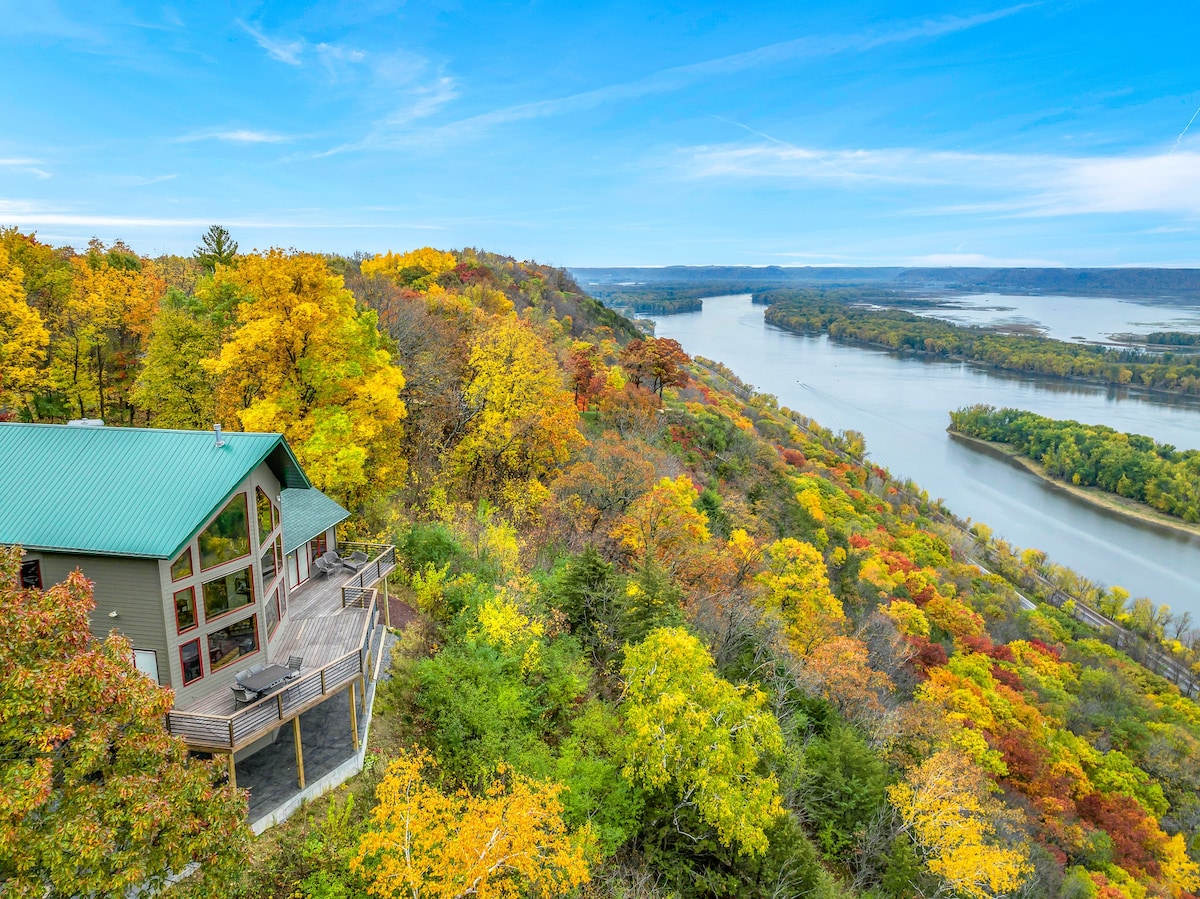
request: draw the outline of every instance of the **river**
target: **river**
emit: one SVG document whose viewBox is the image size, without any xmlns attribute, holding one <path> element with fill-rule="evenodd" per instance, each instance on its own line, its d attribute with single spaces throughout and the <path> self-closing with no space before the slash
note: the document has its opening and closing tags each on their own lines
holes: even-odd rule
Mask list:
<svg viewBox="0 0 1200 899">
<path fill-rule="evenodd" d="M 950 410 L 977 403 L 1024 408 L 1056 419 L 1073 419 L 1151 436 L 1183 448 L 1200 446 L 1200 405 L 1180 399 L 1142 396 L 1123 388 L 1105 388 L 1034 376 L 1007 375 L 963 363 L 930 360 L 832 342 L 826 336 L 805 337 L 765 324 L 764 307 L 752 305 L 749 295 L 705 298 L 703 311 L 654 317 L 657 336 L 677 339 L 687 352 L 720 361 L 757 388 L 834 431 L 852 429 L 864 433 L 869 457 L 898 476 L 912 478 L 934 497 L 941 497 L 955 514 L 989 525 L 995 534 L 1021 547 L 1035 547 L 1094 581 L 1118 585 L 1200 619 L 1200 538 L 1126 519 L 1079 500 L 1024 470 L 1019 464 L 976 449 L 947 435 Z"/>
</svg>

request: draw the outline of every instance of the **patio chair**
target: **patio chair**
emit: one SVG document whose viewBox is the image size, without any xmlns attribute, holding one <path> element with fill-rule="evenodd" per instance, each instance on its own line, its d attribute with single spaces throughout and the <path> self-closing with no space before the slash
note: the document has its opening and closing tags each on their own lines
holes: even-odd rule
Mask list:
<svg viewBox="0 0 1200 899">
<path fill-rule="evenodd" d="M 329 576 L 332 572 L 336 570 L 338 566 L 329 562 L 323 557 L 319 557 L 314 562 L 314 566 L 322 576 Z"/>
<path fill-rule="evenodd" d="M 238 670 L 235 674 L 235 679 L 239 684 L 252 673 L 250 668 Z"/>
<path fill-rule="evenodd" d="M 292 673 L 288 676 L 290 680 L 299 676 L 303 661 L 302 657 L 293 655 L 289 657 L 286 667 L 290 669 Z"/>
<path fill-rule="evenodd" d="M 355 571 L 361 570 L 367 562 L 369 557 L 366 553 L 359 551 L 354 551 L 348 556 L 341 559 L 343 565 Z"/>
<path fill-rule="evenodd" d="M 265 663 L 257 663 L 249 667 L 248 671 L 250 675 L 256 674 L 263 670 L 267 667 Z"/>
<path fill-rule="evenodd" d="M 235 705 L 242 705 L 251 703 L 259 698 L 259 694 L 249 690 L 240 684 L 230 685 L 230 689 L 233 691 L 235 698 Z"/>
</svg>

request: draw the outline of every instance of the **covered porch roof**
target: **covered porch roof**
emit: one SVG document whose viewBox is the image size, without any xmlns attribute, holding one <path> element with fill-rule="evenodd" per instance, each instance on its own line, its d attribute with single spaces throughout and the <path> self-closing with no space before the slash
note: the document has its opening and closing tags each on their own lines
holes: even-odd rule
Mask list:
<svg viewBox="0 0 1200 899">
<path fill-rule="evenodd" d="M 350 516 L 350 512 L 316 488 L 288 488 L 282 490 L 280 496 L 284 550 L 285 554 L 289 554 L 315 537 L 340 523 Z"/>
</svg>

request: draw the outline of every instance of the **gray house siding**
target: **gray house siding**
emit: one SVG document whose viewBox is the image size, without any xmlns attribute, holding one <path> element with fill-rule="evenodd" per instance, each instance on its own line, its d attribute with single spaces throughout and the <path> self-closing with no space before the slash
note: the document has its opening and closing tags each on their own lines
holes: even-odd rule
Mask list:
<svg viewBox="0 0 1200 899">
<path fill-rule="evenodd" d="M 155 560 L 35 551 L 26 551 L 25 559 L 39 559 L 43 584 L 47 588 L 62 581 L 78 567 L 94 584 L 94 598 L 96 605 L 89 619 L 90 630 L 97 638 L 104 638 L 114 629 L 130 640 L 134 649 L 156 652 L 160 683 L 170 685 L 168 652 L 169 648 L 163 613 L 163 600 L 159 575 L 159 563 Z"/>
</svg>

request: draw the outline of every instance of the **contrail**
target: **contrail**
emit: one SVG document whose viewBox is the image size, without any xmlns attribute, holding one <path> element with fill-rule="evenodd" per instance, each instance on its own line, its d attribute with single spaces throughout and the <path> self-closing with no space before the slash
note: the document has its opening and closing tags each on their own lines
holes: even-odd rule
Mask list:
<svg viewBox="0 0 1200 899">
<path fill-rule="evenodd" d="M 1191 126 L 1200 114 L 1200 108 L 1197 108 L 1185 127 L 1177 137 L 1171 152 L 1177 150 L 1183 138 L 1187 133 Z"/>
</svg>

